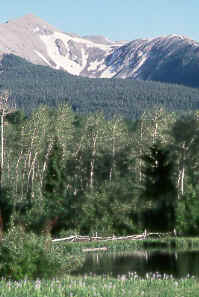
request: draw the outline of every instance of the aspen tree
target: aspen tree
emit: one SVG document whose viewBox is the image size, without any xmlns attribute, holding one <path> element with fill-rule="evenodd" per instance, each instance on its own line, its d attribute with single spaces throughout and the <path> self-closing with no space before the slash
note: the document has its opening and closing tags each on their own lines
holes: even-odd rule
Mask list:
<svg viewBox="0 0 199 297">
<path fill-rule="evenodd" d="M 0 190 L 2 193 L 3 187 L 3 178 L 4 160 L 5 149 L 4 144 L 4 130 L 5 118 L 7 114 L 13 112 L 13 108 L 11 108 L 8 101 L 9 97 L 9 93 L 7 89 L 0 94 L 0 108 L 1 126 L 1 153 L 0 172 Z M 4 224 L 3 226 L 3 220 L 2 209 L 0 209 L 0 240 L 2 237 Z"/>
</svg>

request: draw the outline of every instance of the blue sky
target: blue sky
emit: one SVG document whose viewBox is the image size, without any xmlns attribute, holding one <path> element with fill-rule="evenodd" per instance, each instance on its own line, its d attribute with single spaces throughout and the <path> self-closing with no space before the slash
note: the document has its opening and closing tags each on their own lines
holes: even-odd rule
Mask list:
<svg viewBox="0 0 199 297">
<path fill-rule="evenodd" d="M 35 14 L 63 31 L 76 33 L 80 35 L 103 35 L 113 40 L 132 40 L 137 38 L 152 37 L 171 34 L 179 34 L 187 36 L 195 40 L 199 41 L 199 0 L 106 0 L 18 0 L 2 0 L 0 14 L 0 23 L 10 19 L 17 18 L 29 13 Z"/>
</svg>

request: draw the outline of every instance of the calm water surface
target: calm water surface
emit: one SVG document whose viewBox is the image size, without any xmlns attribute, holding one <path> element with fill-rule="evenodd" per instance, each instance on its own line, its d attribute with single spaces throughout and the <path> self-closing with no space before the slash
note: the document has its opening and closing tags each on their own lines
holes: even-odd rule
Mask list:
<svg viewBox="0 0 199 297">
<path fill-rule="evenodd" d="M 199 251 L 178 252 L 180 251 L 164 251 L 166 250 L 154 251 L 147 250 L 143 251 L 138 251 L 122 253 L 110 253 L 106 252 L 102 253 L 88 253 L 84 264 L 82 268 L 78 271 L 73 273 L 82 275 L 91 273 L 96 275 L 105 274 L 109 274 L 115 277 L 122 275 L 129 274 L 129 272 L 137 272 L 137 275 L 144 276 L 148 273 L 153 273 L 158 272 L 162 274 L 171 274 L 177 278 L 185 277 L 188 275 L 195 276 L 199 277 Z"/>
</svg>

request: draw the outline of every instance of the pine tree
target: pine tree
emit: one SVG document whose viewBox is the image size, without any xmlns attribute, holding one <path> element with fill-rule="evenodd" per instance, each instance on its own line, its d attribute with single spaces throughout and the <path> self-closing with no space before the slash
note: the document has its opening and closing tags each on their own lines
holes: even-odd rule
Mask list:
<svg viewBox="0 0 199 297">
<path fill-rule="evenodd" d="M 166 149 L 159 143 L 155 143 L 150 147 L 150 151 L 142 157 L 145 166 L 143 170 L 144 178 L 144 183 L 143 181 L 144 188 L 141 197 L 146 201 L 146 205 L 148 208 L 148 214 L 146 211 L 145 215 L 148 220 L 148 224 L 158 229 L 167 230 L 175 227 L 175 216 L 176 206 L 177 192 L 175 187 L 174 176 L 174 163 L 171 159 L 170 152 Z"/>
<path fill-rule="evenodd" d="M 47 218 L 47 222 L 46 231 L 50 232 L 56 223 L 61 213 L 63 213 L 64 209 L 65 187 L 63 172 L 62 149 L 56 137 L 48 159 L 46 173 L 44 180 L 43 191 L 44 196 L 45 200 L 45 215 Z"/>
</svg>

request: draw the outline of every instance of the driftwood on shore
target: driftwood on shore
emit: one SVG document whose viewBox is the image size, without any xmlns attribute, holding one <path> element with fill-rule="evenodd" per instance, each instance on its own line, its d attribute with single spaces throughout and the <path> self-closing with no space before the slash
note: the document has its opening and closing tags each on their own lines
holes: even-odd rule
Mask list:
<svg viewBox="0 0 199 297">
<path fill-rule="evenodd" d="M 108 237 L 103 237 L 97 236 L 97 234 L 94 236 L 88 236 L 72 235 L 68 237 L 57 239 L 53 239 L 52 242 L 59 242 L 64 241 L 73 242 L 77 242 L 100 241 L 104 241 L 129 240 L 141 240 L 149 238 L 157 238 L 164 237 L 169 235 L 169 233 L 158 233 L 152 232 L 154 233 L 147 233 L 145 230 L 145 232 L 139 235 L 138 234 L 134 235 L 123 236 L 117 237 L 113 235 L 114 236 Z"/>
</svg>

